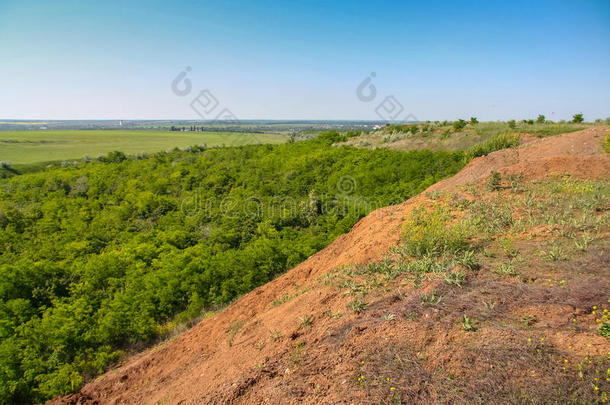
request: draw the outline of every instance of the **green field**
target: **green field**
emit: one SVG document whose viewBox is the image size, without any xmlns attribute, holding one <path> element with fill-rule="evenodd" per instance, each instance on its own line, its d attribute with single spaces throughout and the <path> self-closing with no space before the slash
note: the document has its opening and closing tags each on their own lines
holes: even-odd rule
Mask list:
<svg viewBox="0 0 610 405">
<path fill-rule="evenodd" d="M 177 147 L 181 148 L 194 145 L 221 146 L 239 145 L 251 143 L 271 143 L 275 144 L 284 142 L 288 137 L 275 134 L 223 132 L 185 132 L 129 130 L 42 130 L 40 131 L 0 131 L 0 161 L 9 161 L 14 164 L 23 164 L 72 159 L 79 159 L 85 156 L 92 158 L 113 151 L 118 150 L 126 154 L 133 154 L 163 151 Z"/>
</svg>

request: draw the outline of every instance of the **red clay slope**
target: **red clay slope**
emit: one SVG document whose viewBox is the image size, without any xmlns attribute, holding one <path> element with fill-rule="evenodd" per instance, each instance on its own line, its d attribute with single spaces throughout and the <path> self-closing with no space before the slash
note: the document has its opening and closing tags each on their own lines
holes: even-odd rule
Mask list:
<svg viewBox="0 0 610 405">
<path fill-rule="evenodd" d="M 401 225 L 406 214 L 426 197 L 422 194 L 402 204 L 377 210 L 358 222 L 348 234 L 342 236 L 329 246 L 277 279 L 256 289 L 213 317 L 204 320 L 183 334 L 128 360 L 124 365 L 103 375 L 86 385 L 76 394 L 53 400 L 52 404 L 197 404 L 220 403 L 379 403 L 357 390 L 367 384 L 354 378 L 370 363 L 382 368 L 387 364 L 394 363 L 410 382 L 403 387 L 403 396 L 424 402 L 465 402 L 468 395 L 440 393 L 439 389 L 424 389 L 426 384 L 432 384 L 440 369 L 450 377 L 441 386 L 451 386 L 451 375 L 477 368 L 470 361 L 467 353 L 451 352 L 454 344 L 469 345 L 460 334 L 431 323 L 436 312 L 423 313 L 417 322 L 409 322 L 407 308 L 393 306 L 412 304 L 414 292 L 405 286 L 406 293 L 390 291 L 360 314 L 346 309 L 347 297 L 335 288 L 321 286 L 320 277 L 344 265 L 378 260 L 401 240 Z M 487 179 L 492 169 L 504 174 L 521 173 L 528 179 L 546 177 L 555 173 L 582 178 L 607 178 L 610 171 L 610 155 L 601 153 L 601 140 L 609 128 L 596 128 L 533 141 L 517 149 L 499 151 L 474 160 L 455 176 L 432 186 L 428 191 L 457 190 L 458 186 Z M 405 319 L 404 323 L 383 322 L 389 308 Z M 387 342 L 392 342 L 410 355 L 389 355 Z M 604 340 L 593 339 L 592 349 L 600 353 L 608 349 Z M 467 307 L 466 298 L 456 296 L 452 306 L 458 311 Z M 297 295 L 278 306 L 271 302 L 285 293 Z M 429 360 L 425 368 L 417 359 L 427 354 Z M 395 376 L 382 377 L 390 384 Z M 483 329 L 477 339 L 486 340 Z M 610 291 L 610 284 L 601 283 Z"/>
</svg>

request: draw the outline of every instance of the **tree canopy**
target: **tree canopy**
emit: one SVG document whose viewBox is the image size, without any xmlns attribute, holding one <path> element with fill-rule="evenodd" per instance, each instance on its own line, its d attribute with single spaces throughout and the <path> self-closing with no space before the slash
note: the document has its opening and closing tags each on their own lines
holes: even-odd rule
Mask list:
<svg viewBox="0 0 610 405">
<path fill-rule="evenodd" d="M 374 208 L 402 201 L 459 170 L 465 162 L 464 153 L 417 151 L 370 150 L 330 146 L 341 136 L 333 132 L 315 140 L 277 145 L 262 145 L 162 153 L 143 159 L 129 158 L 117 151 L 96 162 L 83 162 L 74 167 L 54 168 L 0 180 L 0 403 L 19 403 L 41 401 L 76 390 L 82 382 L 101 372 L 133 344 L 149 344 L 164 336 L 175 324 L 197 318 L 203 309 L 225 304 L 291 268 L 331 242 Z"/>
</svg>

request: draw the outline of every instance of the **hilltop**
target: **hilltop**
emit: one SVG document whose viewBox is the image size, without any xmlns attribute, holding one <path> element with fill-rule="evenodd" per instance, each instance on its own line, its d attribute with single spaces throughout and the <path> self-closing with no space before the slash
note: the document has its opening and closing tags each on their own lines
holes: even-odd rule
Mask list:
<svg viewBox="0 0 610 405">
<path fill-rule="evenodd" d="M 324 249 L 286 273 L 247 294 L 222 311 L 206 319 L 184 333 L 130 359 L 85 386 L 77 393 L 49 402 L 55 404 L 123 403 L 128 404 L 273 403 L 572 403 L 605 402 L 610 385 L 610 325 L 607 314 L 610 309 L 610 188 L 608 182 L 610 155 L 602 152 L 602 140 L 609 128 L 597 127 L 542 139 L 529 139 L 519 148 L 502 150 L 474 159 L 456 175 L 430 186 L 427 190 L 401 204 L 374 211 Z"/>
</svg>

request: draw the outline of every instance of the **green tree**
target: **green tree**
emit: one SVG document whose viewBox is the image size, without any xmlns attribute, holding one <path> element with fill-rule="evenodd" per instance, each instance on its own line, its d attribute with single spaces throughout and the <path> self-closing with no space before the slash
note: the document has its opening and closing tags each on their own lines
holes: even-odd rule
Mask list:
<svg viewBox="0 0 610 405">
<path fill-rule="evenodd" d="M 466 127 L 467 123 L 465 120 L 461 119 L 458 120 L 453 122 L 452 127 L 453 125 L 454 132 L 460 132 Z"/>
<path fill-rule="evenodd" d="M 129 347 L 146 345 L 168 335 L 179 324 L 194 320 L 203 309 L 225 304 L 286 271 L 332 242 L 374 208 L 411 197 L 433 183 L 457 172 L 470 157 L 461 152 L 371 150 L 332 145 L 347 138 L 345 134 L 332 132 L 310 140 L 279 145 L 258 145 L 212 149 L 194 147 L 186 151 L 162 152 L 131 160 L 120 152 L 113 152 L 99 160 L 64 168 L 49 168 L 0 180 L 0 244 L 7 254 L 0 254 L 0 403 L 41 403 L 53 396 L 75 391 L 85 378 L 102 372 Z"/>
<path fill-rule="evenodd" d="M 573 117 L 572 122 L 575 123 L 582 123 L 584 121 L 583 114 L 581 113 L 577 113 L 579 114 L 574 114 Z"/>
</svg>

